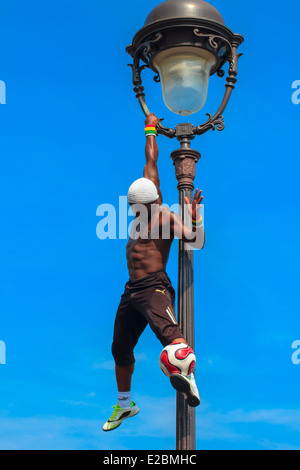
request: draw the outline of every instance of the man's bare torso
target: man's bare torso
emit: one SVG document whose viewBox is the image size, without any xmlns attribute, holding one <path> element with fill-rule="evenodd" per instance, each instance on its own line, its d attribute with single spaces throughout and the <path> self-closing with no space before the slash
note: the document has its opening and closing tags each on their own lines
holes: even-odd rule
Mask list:
<svg viewBox="0 0 300 470">
<path fill-rule="evenodd" d="M 169 211 L 162 206 L 157 206 L 158 208 L 156 215 L 152 216 L 151 221 L 147 223 L 141 224 L 137 227 L 139 231 L 137 235 L 132 231 L 126 249 L 127 263 L 130 279 L 136 279 L 141 278 L 153 273 L 166 270 L 166 268 L 169 256 L 171 245 L 174 238 L 170 235 L 166 237 L 166 232 L 163 233 L 162 228 L 167 226 Z"/>
</svg>

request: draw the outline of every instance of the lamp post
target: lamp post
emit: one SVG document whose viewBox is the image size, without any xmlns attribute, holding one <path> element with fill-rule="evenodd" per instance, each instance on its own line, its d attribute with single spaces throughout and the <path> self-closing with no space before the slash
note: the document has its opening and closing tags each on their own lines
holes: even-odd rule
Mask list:
<svg viewBox="0 0 300 470">
<path fill-rule="evenodd" d="M 191 140 L 197 136 L 216 129 L 221 132 L 224 128 L 223 114 L 236 83 L 237 66 L 240 55 L 237 50 L 244 40 L 242 36 L 234 33 L 227 27 L 220 13 L 210 4 L 202 0 L 166 0 L 154 8 L 149 14 L 143 27 L 136 33 L 131 44 L 126 49 L 132 58 L 132 79 L 136 96 L 145 115 L 149 115 L 141 74 L 146 67 L 155 73 L 154 82 L 161 82 L 164 103 L 173 112 L 182 116 L 189 116 L 199 111 L 204 106 L 206 101 L 210 76 L 214 74 L 222 78 L 225 74 L 223 68 L 228 61 L 229 66 L 225 86 L 225 93 L 218 109 L 214 115 L 207 113 L 207 120 L 203 123 L 195 126 L 190 123 L 178 124 L 174 129 L 163 126 L 161 118 L 157 127 L 157 133 L 172 139 L 177 138 L 180 143 L 180 148 L 172 152 L 171 157 L 175 167 L 176 178 L 178 182 L 179 202 L 183 209 L 185 195 L 191 200 L 196 169 L 196 164 L 200 158 L 200 153 L 190 147 Z M 188 250 L 183 242 L 179 240 L 178 293 L 178 322 L 188 343 L 194 348 L 194 291 L 193 268 L 193 251 Z M 181 394 L 177 393 L 176 450 L 195 450 L 195 409 L 188 406 Z M 183 219 L 186 213 L 182 209 Z"/>
</svg>

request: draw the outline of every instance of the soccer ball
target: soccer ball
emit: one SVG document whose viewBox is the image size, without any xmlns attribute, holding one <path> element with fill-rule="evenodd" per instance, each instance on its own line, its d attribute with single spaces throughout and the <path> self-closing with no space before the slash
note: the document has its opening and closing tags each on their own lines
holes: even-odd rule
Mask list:
<svg viewBox="0 0 300 470">
<path fill-rule="evenodd" d="M 193 350 L 187 345 L 183 343 L 178 344 L 170 344 L 164 348 L 160 355 L 159 362 L 160 367 L 164 374 L 168 377 L 175 373 L 180 374 L 186 376 L 190 374 L 194 367 L 196 362 L 196 358 Z"/>
</svg>

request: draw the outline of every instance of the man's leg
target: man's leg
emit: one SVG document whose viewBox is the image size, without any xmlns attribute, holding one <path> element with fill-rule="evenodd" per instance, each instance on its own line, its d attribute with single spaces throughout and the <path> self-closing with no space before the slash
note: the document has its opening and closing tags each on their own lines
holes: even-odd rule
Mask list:
<svg viewBox="0 0 300 470">
<path fill-rule="evenodd" d="M 103 426 L 103 431 L 110 431 L 120 426 L 124 419 L 134 416 L 139 412 L 139 409 L 132 399 L 131 394 L 131 381 L 135 363 L 133 351 L 141 334 L 147 325 L 147 321 L 140 315 L 131 308 L 129 296 L 123 296 L 122 300 L 119 306 L 115 321 L 113 342 L 112 347 L 112 352 L 115 362 L 115 373 L 118 391 L 118 396 L 117 403 L 114 407 L 114 411 L 109 419 Z"/>
<path fill-rule="evenodd" d="M 182 343 L 187 344 L 186 340 L 183 338 L 176 338 L 178 339 L 174 339 L 170 344 Z"/>
<path fill-rule="evenodd" d="M 200 399 L 194 375 L 196 358 L 193 350 L 188 345 L 186 341 L 179 340 L 174 340 L 163 349 L 160 356 L 160 365 L 163 372 L 168 376 L 173 387 L 179 392 L 182 392 L 189 406 L 194 407 L 198 406 L 200 403 Z M 186 361 L 185 363 L 181 361 Z"/>
<path fill-rule="evenodd" d="M 187 341 L 183 338 L 178 338 L 174 340 L 169 344 L 177 344 L 182 343 L 186 345 L 188 345 Z M 194 378 L 195 368 L 195 366 L 191 369 L 190 374 L 191 377 L 193 381 Z"/>
<path fill-rule="evenodd" d="M 120 406 L 122 408 L 126 408 L 130 407 L 132 403 L 131 388 L 131 383 L 132 375 L 134 371 L 134 363 L 128 366 L 119 366 L 115 363 L 115 374 L 117 383 L 118 393 L 118 397 L 117 406 Z"/>
<path fill-rule="evenodd" d="M 119 392 L 129 392 L 131 389 L 131 381 L 135 366 L 135 361 L 133 352 L 140 336 L 147 325 L 147 321 L 133 310 L 128 311 L 123 315 L 121 314 L 122 310 L 120 310 L 116 317 L 114 332 L 114 338 L 112 346 L 112 352 L 115 362 L 115 373 L 118 391 Z"/>
<path fill-rule="evenodd" d="M 132 365 L 128 366 L 119 366 L 115 363 L 115 373 L 118 391 L 119 392 L 127 392 L 131 390 L 131 384 L 133 372 L 134 372 L 135 364 L 133 363 Z M 173 340 L 171 344 L 181 343 L 186 344 L 188 343 L 182 338 L 178 338 L 174 340 Z"/>
<path fill-rule="evenodd" d="M 139 297 L 135 297 L 135 306 L 136 310 L 145 315 L 151 328 L 161 343 L 164 347 L 159 360 L 162 360 L 162 356 L 168 362 L 169 351 L 171 355 L 174 350 L 179 350 L 184 361 L 186 353 L 187 362 L 190 358 L 190 364 L 184 364 L 189 366 L 186 373 L 174 373 L 174 369 L 170 363 L 171 374 L 170 379 L 172 386 L 178 391 L 184 393 L 188 403 L 191 406 L 198 406 L 200 403 L 199 395 L 195 381 L 194 373 L 195 369 L 195 357 L 194 352 L 189 346 L 184 336 L 181 331 L 174 314 L 175 308 L 174 296 L 172 294 L 172 288 L 162 285 L 159 289 L 155 288 L 151 289 L 146 289 Z M 168 364 L 163 363 L 168 371 Z"/>
<path fill-rule="evenodd" d="M 112 348 L 112 352 L 115 362 L 115 374 L 119 393 L 131 390 L 131 380 L 134 369 L 134 363 L 135 361 L 133 352 L 140 336 L 147 325 L 147 321 L 132 308 L 130 300 L 130 295 L 125 292 L 125 293 L 122 297 L 116 316 L 114 326 L 114 330 Z"/>
<path fill-rule="evenodd" d="M 132 375 L 134 371 L 134 367 L 136 365 L 133 363 L 132 365 L 126 366 L 121 366 L 115 365 L 115 372 L 117 384 L 118 391 L 121 392 L 126 392 L 131 390 L 131 383 Z"/>
<path fill-rule="evenodd" d="M 129 295 L 124 292 L 115 319 L 112 352 L 115 362 L 115 373 L 118 391 L 118 401 L 110 418 L 103 426 L 103 431 L 110 431 L 119 427 L 123 420 L 137 414 L 139 409 L 131 398 L 131 381 L 134 368 L 134 356 L 133 351 L 139 337 L 145 328 L 147 324 L 146 320 L 135 312 L 131 307 Z"/>
</svg>

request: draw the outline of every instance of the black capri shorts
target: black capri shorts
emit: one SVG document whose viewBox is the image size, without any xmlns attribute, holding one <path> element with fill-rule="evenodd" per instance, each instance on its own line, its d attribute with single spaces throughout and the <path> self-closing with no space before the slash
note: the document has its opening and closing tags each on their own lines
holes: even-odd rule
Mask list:
<svg viewBox="0 0 300 470">
<path fill-rule="evenodd" d="M 133 351 L 142 333 L 148 324 L 149 324 L 158 339 L 164 347 L 173 341 L 178 338 L 184 338 L 175 317 L 175 292 L 168 275 L 164 272 L 157 272 L 145 277 L 127 282 L 124 293 L 121 297 L 121 299 L 115 319 L 112 352 L 116 365 L 121 366 L 129 366 L 135 362 Z"/>
</svg>

